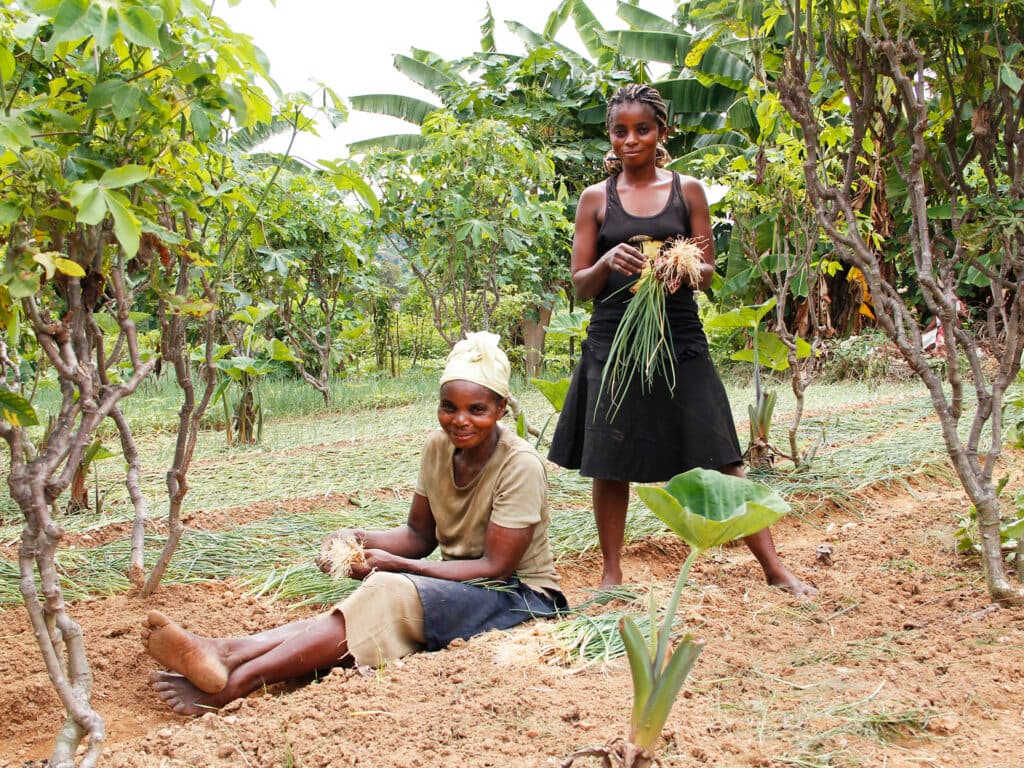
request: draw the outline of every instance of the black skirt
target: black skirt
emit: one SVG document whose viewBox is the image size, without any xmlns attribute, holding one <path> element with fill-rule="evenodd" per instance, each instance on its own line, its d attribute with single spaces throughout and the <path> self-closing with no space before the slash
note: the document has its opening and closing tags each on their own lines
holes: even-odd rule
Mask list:
<svg viewBox="0 0 1024 768">
<path fill-rule="evenodd" d="M 569 608 L 564 595 L 556 590 L 542 592 L 529 587 L 513 576 L 509 581 L 493 582 L 481 585 L 409 574 L 404 574 L 415 584 L 423 609 L 424 648 L 428 651 L 436 651 L 444 648 L 456 638 L 466 639 L 493 629 L 507 629 L 532 619 L 556 617 Z"/>
<path fill-rule="evenodd" d="M 646 390 L 636 376 L 615 416 L 609 421 L 609 398 L 606 392 L 597 403 L 608 346 L 588 338 L 582 345 L 581 359 L 575 370 L 547 457 L 559 466 L 579 470 L 584 477 L 632 482 L 664 482 L 692 468 L 717 469 L 742 462 L 742 455 L 727 395 L 710 357 L 706 352 L 675 359 L 675 386 L 672 391 L 659 375 L 650 390 Z"/>
</svg>

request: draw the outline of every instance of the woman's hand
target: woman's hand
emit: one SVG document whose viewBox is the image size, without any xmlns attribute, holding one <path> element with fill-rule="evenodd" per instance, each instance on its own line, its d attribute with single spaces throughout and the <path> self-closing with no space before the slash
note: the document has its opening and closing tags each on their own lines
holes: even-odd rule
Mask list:
<svg viewBox="0 0 1024 768">
<path fill-rule="evenodd" d="M 366 549 L 365 554 L 365 559 L 361 562 L 351 564 L 351 578 L 363 580 L 374 571 L 404 572 L 408 570 L 408 560 L 381 549 Z"/>
<path fill-rule="evenodd" d="M 327 535 L 323 540 L 315 560 L 316 565 L 325 573 L 330 573 L 332 567 L 332 563 L 329 555 L 333 544 L 336 540 L 349 538 L 358 541 L 361 545 L 364 540 L 364 536 L 363 532 L 355 529 L 342 528 Z"/>
<path fill-rule="evenodd" d="M 606 252 L 600 259 L 608 266 L 610 271 L 617 272 L 627 276 L 641 272 L 648 260 L 641 251 L 627 243 L 621 243 Z"/>
</svg>

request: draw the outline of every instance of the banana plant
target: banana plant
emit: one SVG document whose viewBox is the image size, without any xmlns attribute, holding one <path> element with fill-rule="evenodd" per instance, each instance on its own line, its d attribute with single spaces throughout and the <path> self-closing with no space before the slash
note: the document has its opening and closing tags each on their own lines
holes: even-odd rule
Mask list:
<svg viewBox="0 0 1024 768">
<path fill-rule="evenodd" d="M 702 553 L 713 547 L 751 535 L 771 525 L 789 512 L 790 506 L 776 492 L 760 483 L 698 468 L 676 476 L 664 486 L 638 487 L 638 493 L 644 504 L 691 548 L 680 572 L 659 629 L 655 620 L 653 598 L 651 604 L 651 638 L 647 643 L 633 618 L 624 617 L 620 623 L 620 630 L 630 667 L 634 694 L 629 736 L 602 747 L 579 750 L 562 763 L 563 768 L 571 766 L 575 757 L 586 755 L 601 756 L 607 765 L 615 764 L 621 768 L 644 768 L 658 762 L 655 749 L 662 730 L 680 690 L 704 645 L 704 640 L 687 633 L 672 646 L 672 632 L 679 600 L 693 564 Z"/>
</svg>

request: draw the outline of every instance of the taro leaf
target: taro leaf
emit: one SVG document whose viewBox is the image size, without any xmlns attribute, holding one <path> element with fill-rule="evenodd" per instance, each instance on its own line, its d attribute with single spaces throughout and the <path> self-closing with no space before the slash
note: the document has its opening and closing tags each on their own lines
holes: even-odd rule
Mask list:
<svg viewBox="0 0 1024 768">
<path fill-rule="evenodd" d="M 702 550 L 753 534 L 769 526 L 789 512 L 789 504 L 770 488 L 747 479 L 734 477 L 712 470 L 697 468 L 676 476 L 665 486 L 638 487 L 638 494 L 651 511 L 693 548 Z"/>
<path fill-rule="evenodd" d="M 777 334 L 763 331 L 758 334 L 758 359 L 761 364 L 776 371 L 783 371 L 789 368 L 788 349 Z M 797 336 L 795 342 L 797 348 L 796 353 L 797 359 L 807 358 L 813 353 L 809 342 Z M 730 358 L 739 361 L 754 362 L 754 348 L 746 348 L 734 353 Z"/>
<path fill-rule="evenodd" d="M 553 382 L 542 379 L 534 378 L 530 378 L 530 383 L 534 385 L 549 402 L 557 413 L 561 411 L 571 382 L 571 378 L 563 378 Z"/>
<path fill-rule="evenodd" d="M 741 328 L 753 329 L 757 327 L 765 315 L 774 308 L 778 301 L 773 297 L 759 305 L 740 307 L 714 317 L 706 323 L 706 327 L 721 330 Z"/>
</svg>

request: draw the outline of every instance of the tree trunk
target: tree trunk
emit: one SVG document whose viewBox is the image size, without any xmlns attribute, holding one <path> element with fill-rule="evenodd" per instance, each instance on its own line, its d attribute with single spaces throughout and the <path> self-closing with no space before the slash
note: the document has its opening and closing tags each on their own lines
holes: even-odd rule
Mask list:
<svg viewBox="0 0 1024 768">
<path fill-rule="evenodd" d="M 542 371 L 544 345 L 545 341 L 545 329 L 551 318 L 551 307 L 537 307 L 536 311 L 538 316 L 536 320 L 532 319 L 529 315 L 522 320 L 521 327 L 525 349 L 524 360 L 524 373 L 529 378 L 535 378 L 540 376 Z"/>
</svg>

